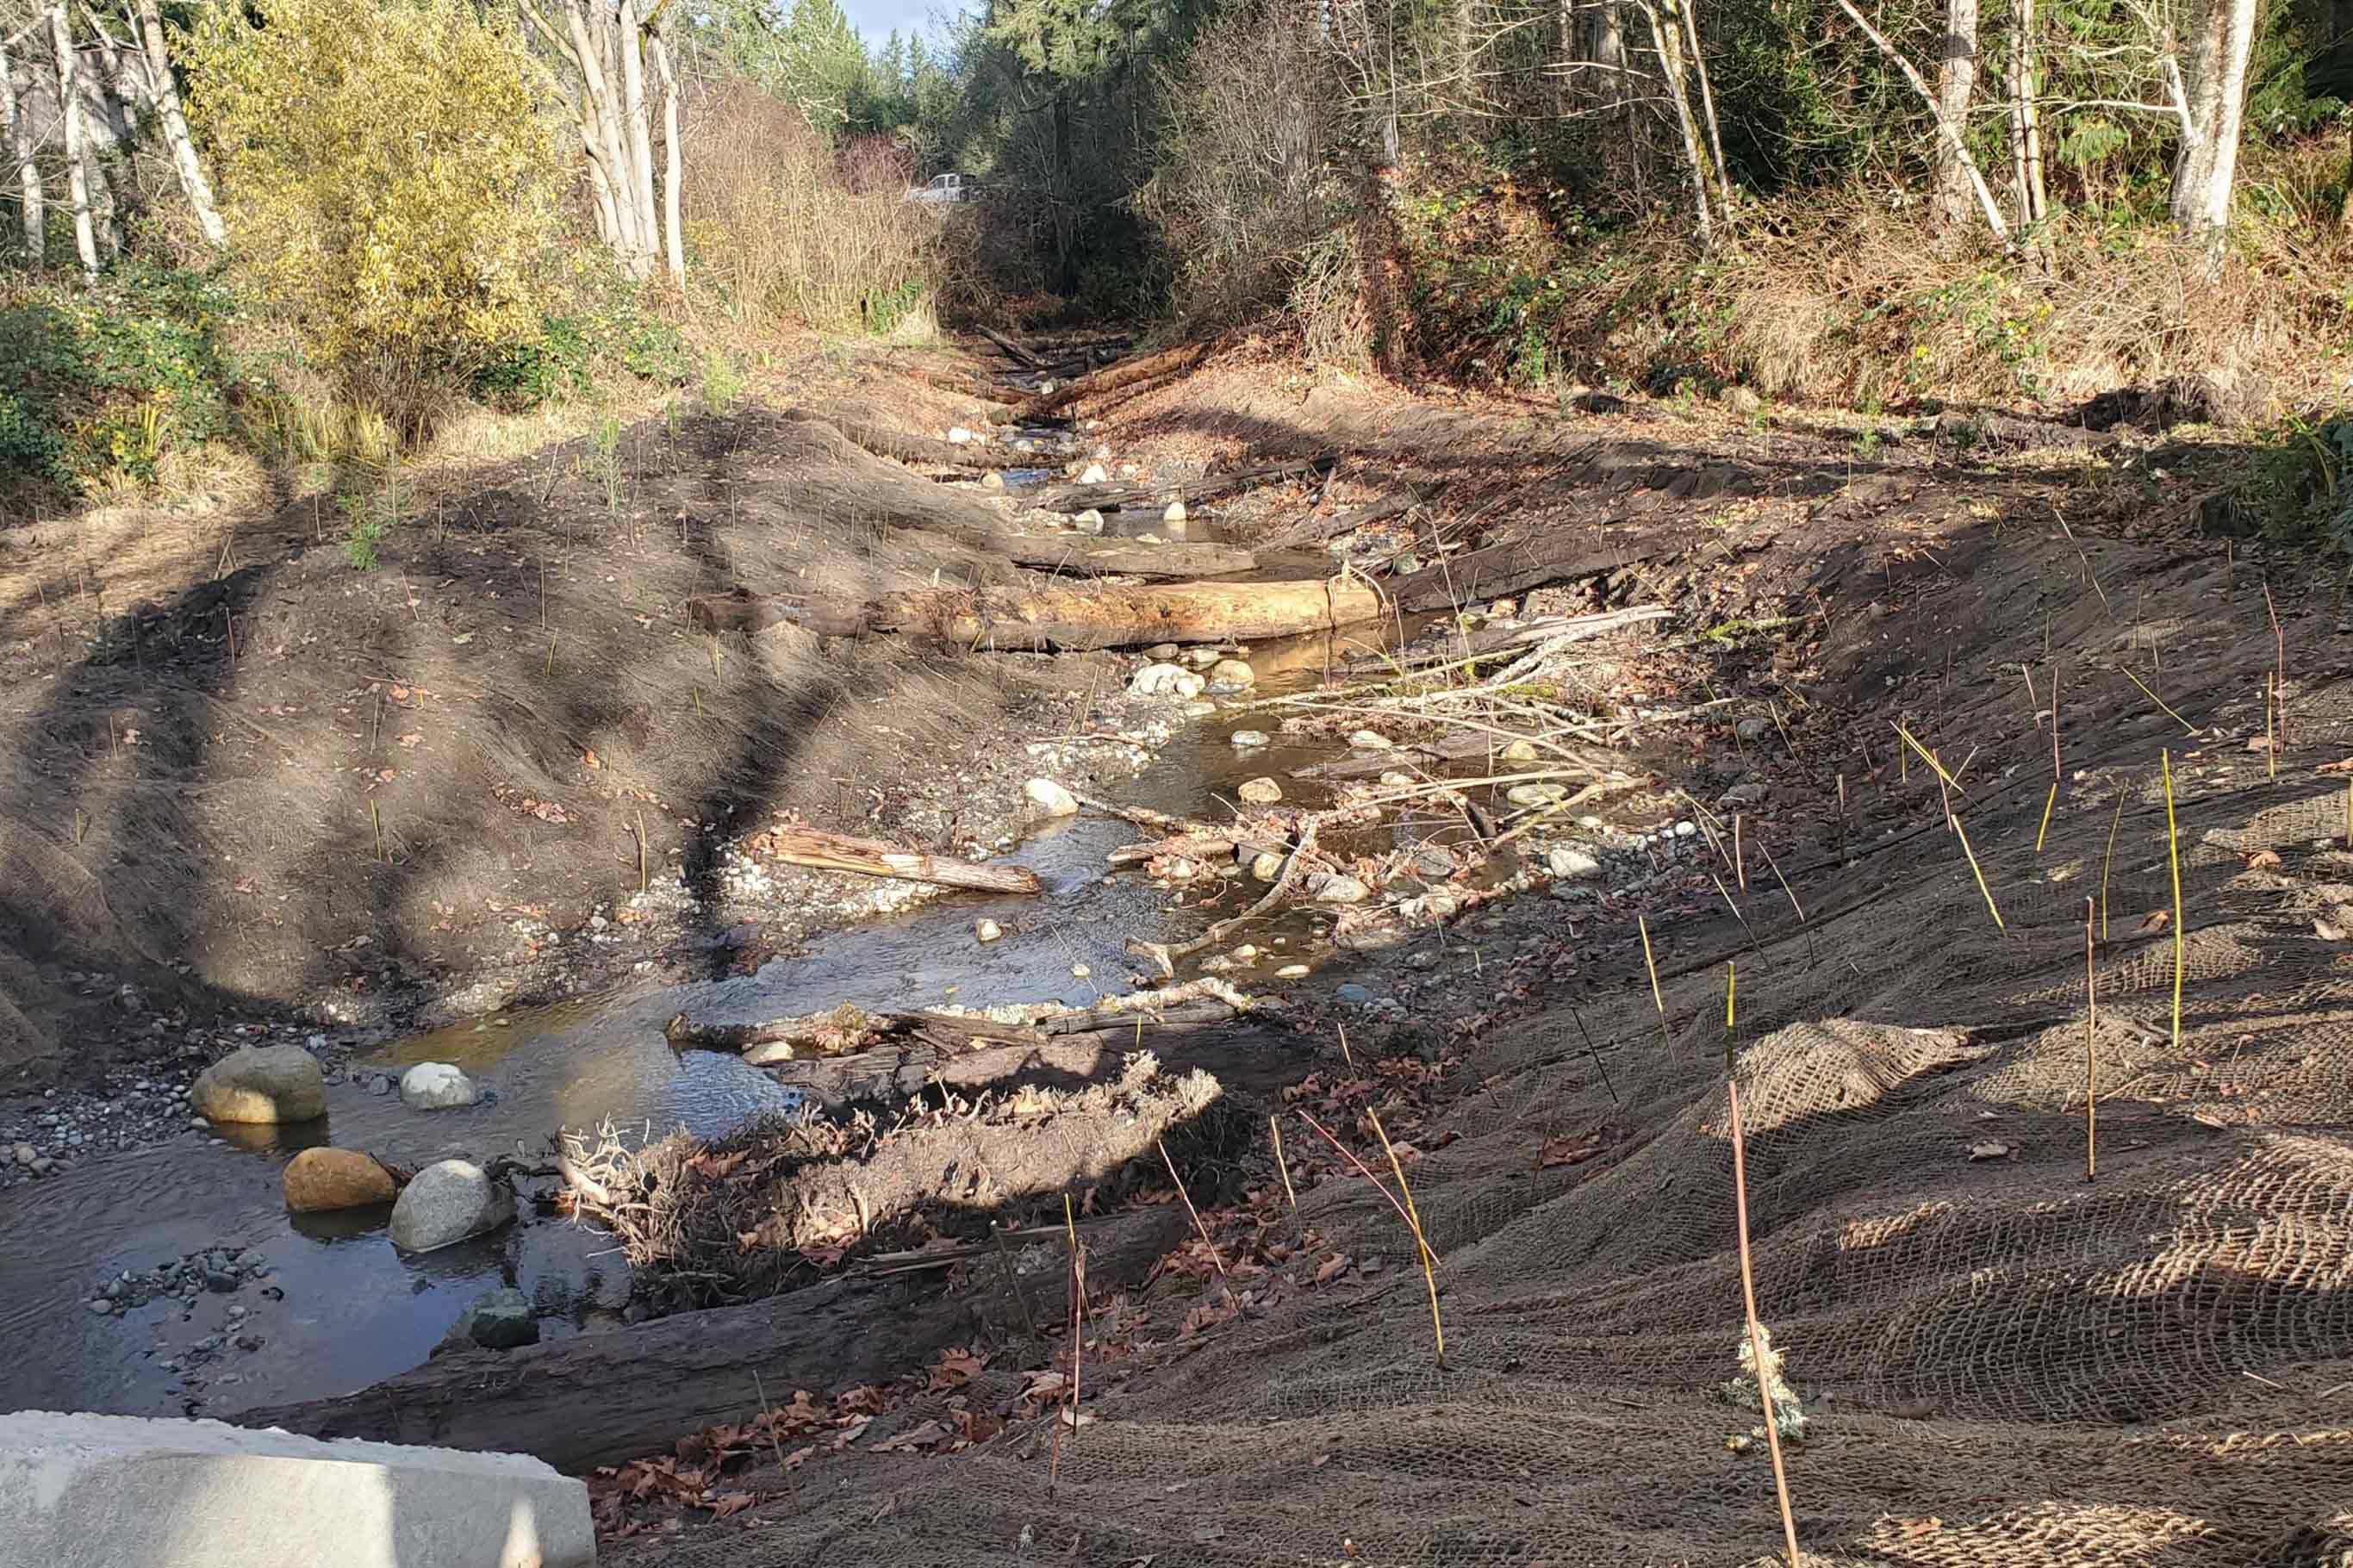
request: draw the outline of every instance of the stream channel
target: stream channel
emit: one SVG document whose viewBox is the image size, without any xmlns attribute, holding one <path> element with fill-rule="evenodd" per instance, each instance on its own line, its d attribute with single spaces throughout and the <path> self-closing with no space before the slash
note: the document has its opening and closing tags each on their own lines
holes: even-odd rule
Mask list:
<svg viewBox="0 0 2353 1568">
<path fill-rule="evenodd" d="M 1105 853 L 1141 836 L 1127 822 L 1090 813 L 1040 826 L 1008 856 L 1044 880 L 1042 898 L 944 894 L 888 921 L 835 931 L 747 976 L 680 986 L 646 985 L 462 1024 L 358 1054 L 330 1074 L 328 1119 L 299 1128 L 188 1129 L 166 1142 L 86 1158 L 69 1173 L 0 1194 L 0 1336 L 12 1351 L 0 1386 L 5 1406 L 142 1415 L 211 1415 L 352 1391 L 422 1363 L 473 1300 L 507 1286 L 530 1297 L 546 1339 L 609 1324 L 628 1299 L 629 1271 L 608 1236 L 530 1212 L 498 1233 L 420 1256 L 396 1250 L 384 1232 L 390 1206 L 297 1216 L 284 1208 L 280 1171 L 296 1147 L 326 1141 L 414 1168 L 456 1154 L 484 1163 L 504 1152 L 536 1164 L 554 1131 L 612 1122 L 655 1137 L 680 1126 L 706 1136 L 795 1104 L 794 1092 L 734 1056 L 670 1048 L 661 1026 L 682 1010 L 713 1021 L 750 1021 L 855 1003 L 878 1010 L 1057 1001 L 1081 1005 L 1123 991 L 1141 963 L 1123 951 L 1128 937 L 1178 942 L 1207 923 L 1139 869 L 1107 875 Z M 1219 713 L 1186 724 L 1120 795 L 1128 804 L 1224 821 L 1240 781 L 1331 758 L 1337 742 L 1292 741 L 1238 753 L 1226 737 L 1246 724 L 1274 731 L 1274 718 Z M 1313 685 L 1335 660 L 1366 652 L 1372 628 L 1252 649 L 1261 697 Z M 490 1094 L 462 1110 L 413 1111 L 372 1081 L 426 1059 L 457 1064 Z M 1239 984 L 1269 984 L 1273 964 L 1330 960 L 1314 915 L 1295 908 L 1240 936 L 1270 952 Z M 91 1300 L 124 1275 L 142 1275 L 208 1253 L 214 1288 L 100 1312 Z M 983 945 L 973 934 L 984 916 L 1002 924 L 1003 939 Z"/>
</svg>

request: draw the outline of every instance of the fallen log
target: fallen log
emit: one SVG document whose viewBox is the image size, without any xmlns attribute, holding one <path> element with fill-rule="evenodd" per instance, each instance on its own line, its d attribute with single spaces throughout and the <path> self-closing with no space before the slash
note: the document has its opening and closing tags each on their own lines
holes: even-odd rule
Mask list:
<svg viewBox="0 0 2353 1568">
<path fill-rule="evenodd" d="M 1314 815 L 1303 816 L 1299 834 L 1268 892 L 1240 914 L 1216 923 L 1193 939 L 1177 944 L 1159 944 L 1131 937 L 1125 951 L 1153 959 L 1164 974 L 1174 975 L 1174 960 L 1219 943 L 1230 931 L 1269 912 L 1285 899 L 1304 858 L 1314 852 L 1319 818 Z"/>
<path fill-rule="evenodd" d="M 1654 533 L 1637 539 L 1594 538 L 1583 529 L 1571 527 L 1467 552 L 1397 581 L 1391 585 L 1398 605 L 1408 611 L 1458 607 L 1475 600 L 1515 594 L 1531 587 L 1587 577 L 1676 552 L 1689 541 L 1683 533 Z"/>
<path fill-rule="evenodd" d="M 1059 1322 L 1069 1308 L 1067 1252 L 1049 1241 L 974 1260 L 944 1285 L 935 1271 L 829 1280 L 754 1303 L 680 1314 L 626 1329 L 495 1352 L 454 1352 L 353 1394 L 232 1414 L 233 1423 L 308 1435 L 530 1454 L 572 1474 L 670 1448 L 677 1437 L 721 1422 L 740 1422 L 801 1388 L 821 1394 L 893 1380 L 923 1366 L 951 1344 L 992 1345 L 1017 1337 L 1025 1322 Z M 1137 1284 L 1187 1232 L 1182 1207 L 1161 1204 L 1108 1216 L 1089 1231 L 1086 1276 L 1091 1289 Z"/>
<path fill-rule="evenodd" d="M 1023 401 L 1025 395 L 998 384 L 987 383 L 976 374 L 959 374 L 917 366 L 899 366 L 900 374 L 924 384 L 968 397 L 977 402 L 999 407 L 1012 407 Z"/>
<path fill-rule="evenodd" d="M 1017 866 L 972 862 L 909 850 L 885 841 L 860 838 L 797 826 L 773 828 L 759 837 L 773 856 L 787 864 L 983 891 L 1030 894 L 1042 890 L 1036 873 Z"/>
<path fill-rule="evenodd" d="M 1318 477 L 1330 470 L 1337 458 L 1328 453 L 1315 458 L 1290 460 L 1248 468 L 1208 473 L 1191 480 L 1156 484 L 1053 486 L 1042 489 L 1025 498 L 1032 506 L 1072 515 L 1089 510 L 1110 513 L 1136 506 L 1159 510 L 1174 499 L 1190 503 L 1219 498 L 1238 491 L 1295 479 Z"/>
<path fill-rule="evenodd" d="M 892 608 L 896 630 L 924 630 L 957 647 L 1007 650 L 1085 650 L 1234 640 L 1249 641 L 1324 631 L 1377 618 L 1385 613 L 1385 604 L 1370 587 L 1354 581 L 1189 583 L 1131 587 L 952 590 L 921 590 L 902 596 Z"/>
<path fill-rule="evenodd" d="M 849 441 L 867 452 L 903 463 L 969 472 L 980 472 L 1005 466 L 1006 454 L 992 454 L 984 448 L 964 446 L 849 418 L 837 410 L 826 410 L 822 416 Z"/>
<path fill-rule="evenodd" d="M 1115 868 L 1145 863 L 1166 855 L 1197 859 L 1220 859 L 1231 857 L 1235 848 L 1235 840 L 1222 833 L 1185 834 L 1115 847 L 1107 854 L 1107 863 Z"/>
<path fill-rule="evenodd" d="M 757 635 L 779 626 L 795 626 L 821 636 L 862 637 L 877 629 L 868 606 L 845 598 L 798 595 L 755 595 L 740 586 L 726 593 L 694 596 L 687 602 L 688 620 L 697 630 L 714 635 L 734 634 Z"/>
<path fill-rule="evenodd" d="M 1033 397 L 1020 406 L 1018 416 L 1025 420 L 1045 416 L 1071 404 L 1104 392 L 1133 386 L 1162 377 L 1184 374 L 1196 367 L 1208 355 L 1208 343 L 1192 343 L 1143 356 L 1127 358 L 1105 368 L 1077 378 Z"/>
<path fill-rule="evenodd" d="M 1094 575 L 1124 575 L 1163 580 L 1188 580 L 1255 572 L 1258 558 L 1249 550 L 1217 544 L 1097 543 L 1067 536 L 1027 535 L 1007 538 L 1005 553 L 1017 564 L 1037 570 L 1082 572 Z"/>
</svg>

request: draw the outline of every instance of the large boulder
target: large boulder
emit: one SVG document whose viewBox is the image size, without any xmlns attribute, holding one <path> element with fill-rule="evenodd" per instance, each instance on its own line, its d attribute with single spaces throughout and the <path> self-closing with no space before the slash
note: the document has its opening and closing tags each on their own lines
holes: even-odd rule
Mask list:
<svg viewBox="0 0 2353 1568">
<path fill-rule="evenodd" d="M 404 1103 L 415 1110 L 434 1110 L 459 1108 L 474 1104 L 480 1097 L 474 1084 L 459 1068 L 448 1063 L 423 1062 L 410 1067 L 402 1076 L 399 1088 Z"/>
<path fill-rule="evenodd" d="M 299 1045 L 243 1047 L 201 1073 L 191 1087 L 191 1103 L 196 1112 L 216 1122 L 261 1124 L 309 1121 L 326 1115 L 323 1074 L 316 1059 Z"/>
<path fill-rule="evenodd" d="M 1033 816 L 1055 817 L 1078 814 L 1081 808 L 1080 803 L 1067 788 L 1053 780 L 1034 777 L 1025 784 L 1024 792 Z"/>
<path fill-rule="evenodd" d="M 324 1212 L 392 1202 L 398 1196 L 399 1182 L 387 1167 L 364 1152 L 313 1146 L 298 1152 L 283 1171 L 283 1184 L 287 1208 L 295 1213 Z"/>
<path fill-rule="evenodd" d="M 512 1190 L 470 1162 L 451 1158 L 425 1168 L 402 1190 L 390 1219 L 388 1234 L 395 1246 L 410 1252 L 431 1251 L 498 1228 L 515 1217 Z"/>
</svg>

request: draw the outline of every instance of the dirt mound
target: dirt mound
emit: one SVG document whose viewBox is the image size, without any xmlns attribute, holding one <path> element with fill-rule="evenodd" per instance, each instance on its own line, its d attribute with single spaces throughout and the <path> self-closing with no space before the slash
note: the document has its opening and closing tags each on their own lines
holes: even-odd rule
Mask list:
<svg viewBox="0 0 2353 1568">
<path fill-rule="evenodd" d="M 18 531 L 0 554 L 6 698 L 0 700 L 0 948 L 19 961 L 0 973 L 0 1063 L 47 1058 L 48 1072 L 97 1059 L 74 1016 L 92 973 L 134 977 L 151 1003 L 329 1003 L 362 1019 L 385 996 L 529 960 L 543 935 L 637 891 L 640 868 L 678 873 L 709 925 L 720 840 L 776 810 L 944 847 L 993 838 L 1014 805 L 1018 778 L 976 800 L 937 758 L 988 768 L 1015 748 L 990 747 L 1048 688 L 1021 660 L 957 658 L 897 640 L 824 643 L 788 626 L 753 638 L 698 634 L 685 610 L 693 595 L 729 591 L 879 596 L 933 584 L 981 586 L 1013 574 L 1005 561 L 971 546 L 996 515 L 976 500 L 859 449 L 821 421 L 752 409 L 736 417 L 652 421 L 477 476 L 458 494 L 412 500 L 364 572 L 314 531 L 314 506 L 292 505 L 265 527 L 188 536 L 184 552 L 131 537 L 117 562 L 90 559 L 100 524 Z"/>
</svg>

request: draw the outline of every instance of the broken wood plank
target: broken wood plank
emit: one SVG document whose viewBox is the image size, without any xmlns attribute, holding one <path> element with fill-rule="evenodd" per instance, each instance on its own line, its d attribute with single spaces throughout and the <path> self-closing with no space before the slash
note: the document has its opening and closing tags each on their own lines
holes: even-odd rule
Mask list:
<svg viewBox="0 0 2353 1568">
<path fill-rule="evenodd" d="M 974 862 L 921 853 L 884 841 L 856 837 L 802 826 L 778 826 L 758 836 L 773 856 L 787 864 L 981 891 L 1031 894 L 1042 890 L 1036 873 L 1018 866 Z"/>
<path fill-rule="evenodd" d="M 983 324 L 976 328 L 979 333 L 1025 370 L 1039 371 L 1047 368 L 1049 362 L 1008 337 Z"/>
<path fill-rule="evenodd" d="M 1669 616 L 1672 612 L 1664 605 L 1645 605 L 1577 616 L 1543 616 L 1514 626 L 1494 626 L 1425 647 L 1348 662 L 1336 672 L 1349 678 L 1393 675 L 1398 671 L 1454 663 L 1489 654 L 1588 639 L 1629 626 Z"/>
<path fill-rule="evenodd" d="M 1162 510 L 1172 499 L 1192 503 L 1219 498 L 1238 491 L 1295 479 L 1317 477 L 1330 470 L 1336 458 L 1327 454 L 1247 468 L 1206 474 L 1196 479 L 1155 484 L 1055 486 L 1042 489 L 1025 498 L 1034 507 L 1071 514 L 1090 510 L 1109 512 L 1137 507 Z"/>
<path fill-rule="evenodd" d="M 1025 1321 L 1056 1322 L 1068 1309 L 1069 1269 L 1056 1266 L 1011 1270 L 997 1265 L 993 1252 L 966 1269 L 964 1281 L 943 1286 L 934 1270 L 866 1280 L 839 1277 L 761 1301 L 678 1314 L 631 1328 L 548 1342 L 504 1352 L 470 1351 L 449 1354 L 352 1394 L 236 1413 L 228 1418 L 244 1427 L 277 1427 L 299 1434 L 529 1454 L 571 1474 L 667 1449 L 685 1433 L 756 1415 L 768 1395 L 787 1399 L 798 1388 L 821 1394 L 896 1379 L 924 1365 L 949 1345 L 999 1343 L 1017 1335 Z M 1088 1286 L 1107 1290 L 1138 1283 L 1180 1239 L 1188 1225 L 1179 1205 L 1159 1205 L 1111 1215 L 1088 1236 Z"/>
<path fill-rule="evenodd" d="M 1166 376 L 1172 377 L 1188 373 L 1207 357 L 1210 345 L 1201 342 L 1125 360 L 1056 386 L 1051 392 L 1039 394 L 1019 407 L 1020 418 L 1034 419 L 1047 416 L 1071 404 L 1101 393 L 1130 387 Z"/>
<path fill-rule="evenodd" d="M 1659 532 L 1630 539 L 1610 530 L 1589 531 L 1583 528 L 1565 528 L 1466 552 L 1393 583 L 1397 605 L 1408 611 L 1458 607 L 1481 599 L 1516 594 L 1529 588 L 1590 576 L 1679 552 L 1692 537 L 1683 532 Z"/>
<path fill-rule="evenodd" d="M 1082 572 L 1093 575 L 1125 575 L 1164 580 L 1186 580 L 1255 572 L 1258 558 L 1249 550 L 1219 544 L 1096 542 L 1084 536 L 1046 535 L 1008 536 L 1004 552 L 1016 564 L 1044 571 Z"/>
</svg>

